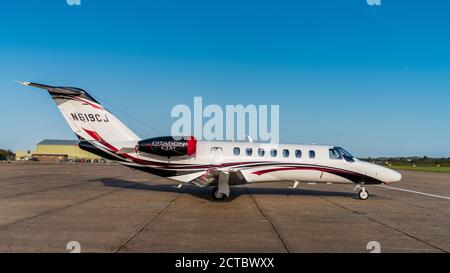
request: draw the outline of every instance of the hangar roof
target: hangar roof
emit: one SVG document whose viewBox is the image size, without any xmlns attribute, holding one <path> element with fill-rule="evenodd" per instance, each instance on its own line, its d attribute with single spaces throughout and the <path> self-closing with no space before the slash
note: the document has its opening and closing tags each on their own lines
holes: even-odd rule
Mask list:
<svg viewBox="0 0 450 273">
<path fill-rule="evenodd" d="M 79 141 L 77 140 L 62 140 L 48 139 L 44 139 L 44 140 L 38 143 L 37 145 L 78 145 Z"/>
</svg>

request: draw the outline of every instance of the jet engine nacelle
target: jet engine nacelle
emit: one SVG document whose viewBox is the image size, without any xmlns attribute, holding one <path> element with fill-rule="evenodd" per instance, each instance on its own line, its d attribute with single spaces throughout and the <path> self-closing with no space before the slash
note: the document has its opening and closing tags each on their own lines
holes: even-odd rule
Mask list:
<svg viewBox="0 0 450 273">
<path fill-rule="evenodd" d="M 167 157 L 186 156 L 193 156 L 196 152 L 197 141 L 193 136 L 187 137 L 179 137 L 166 136 L 162 137 L 158 137 L 139 141 L 136 147 L 137 152 L 143 152 L 148 153 L 154 155 Z"/>
</svg>

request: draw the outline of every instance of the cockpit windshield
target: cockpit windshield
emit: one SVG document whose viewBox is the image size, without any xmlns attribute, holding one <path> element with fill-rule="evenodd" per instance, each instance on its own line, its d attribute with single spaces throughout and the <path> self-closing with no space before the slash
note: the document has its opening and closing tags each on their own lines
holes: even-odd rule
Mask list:
<svg viewBox="0 0 450 273">
<path fill-rule="evenodd" d="M 344 149 L 340 147 L 334 147 L 335 150 L 348 162 L 353 162 L 355 161 L 354 156 L 349 153 L 349 152 Z"/>
</svg>

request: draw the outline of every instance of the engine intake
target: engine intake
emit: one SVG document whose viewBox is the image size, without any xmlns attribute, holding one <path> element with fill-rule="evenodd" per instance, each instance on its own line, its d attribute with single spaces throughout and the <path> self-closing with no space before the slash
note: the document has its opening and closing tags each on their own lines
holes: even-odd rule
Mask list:
<svg viewBox="0 0 450 273">
<path fill-rule="evenodd" d="M 148 153 L 154 155 L 167 157 L 186 156 L 193 156 L 196 152 L 197 140 L 193 136 L 187 137 L 179 137 L 166 136 L 162 137 L 158 137 L 139 141 L 136 147 L 136 151 Z"/>
</svg>

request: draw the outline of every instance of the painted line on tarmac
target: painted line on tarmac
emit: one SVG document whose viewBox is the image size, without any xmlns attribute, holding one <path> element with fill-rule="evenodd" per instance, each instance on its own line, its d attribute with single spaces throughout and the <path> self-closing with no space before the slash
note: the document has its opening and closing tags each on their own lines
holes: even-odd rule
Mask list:
<svg viewBox="0 0 450 273">
<path fill-rule="evenodd" d="M 380 185 L 379 187 L 384 188 L 396 190 L 401 191 L 412 193 L 428 196 L 438 198 L 449 200 L 450 200 L 450 197 L 443 196 L 432 194 L 416 191 L 405 189 L 389 186 L 384 186 Z"/>
</svg>

